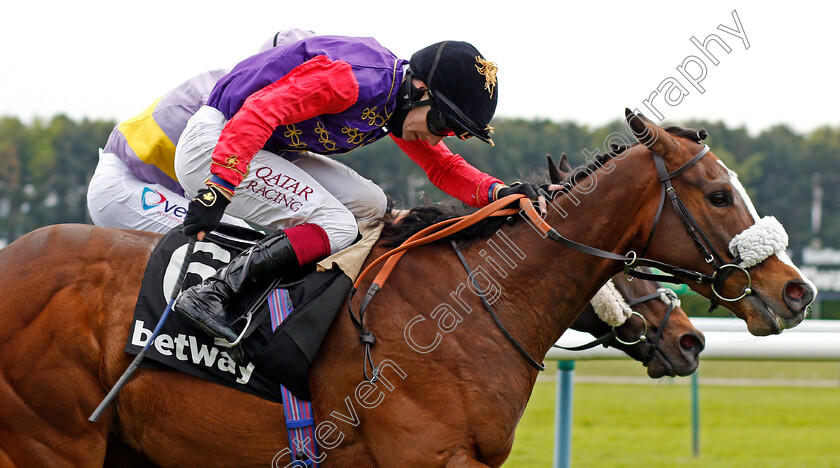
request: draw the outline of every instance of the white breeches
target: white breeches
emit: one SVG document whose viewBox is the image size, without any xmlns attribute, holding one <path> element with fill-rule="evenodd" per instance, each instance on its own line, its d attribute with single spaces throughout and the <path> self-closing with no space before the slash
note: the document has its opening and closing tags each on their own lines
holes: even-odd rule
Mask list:
<svg viewBox="0 0 840 468">
<path fill-rule="evenodd" d="M 88 210 L 95 225 L 104 227 L 150 231 L 160 233 L 165 233 L 182 223 L 186 214 L 188 199 L 158 184 L 150 183 L 140 179 L 114 154 L 100 151 L 100 158 L 88 188 L 87 197 Z M 240 226 L 248 224 L 227 214 L 221 221 Z"/>
<path fill-rule="evenodd" d="M 343 164 L 324 156 L 308 153 L 299 154 L 285 153 L 281 156 L 261 150 L 252 159 L 248 173 L 238 187 L 226 213 L 273 230 L 288 228 L 303 223 L 315 223 L 325 230 L 330 240 L 332 254 L 353 244 L 358 234 L 357 221 L 371 221 L 384 216 L 387 198 L 381 188 Z M 175 172 L 188 196 L 192 196 L 205 187 L 205 181 L 210 175 L 211 156 L 226 121 L 221 113 L 213 107 L 204 106 L 191 118 L 178 143 L 175 158 Z"/>
</svg>

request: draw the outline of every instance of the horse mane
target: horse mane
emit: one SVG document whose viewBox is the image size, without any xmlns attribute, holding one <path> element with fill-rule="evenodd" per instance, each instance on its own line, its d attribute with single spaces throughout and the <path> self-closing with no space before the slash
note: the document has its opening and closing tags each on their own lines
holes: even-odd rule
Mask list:
<svg viewBox="0 0 840 468">
<path fill-rule="evenodd" d="M 386 220 L 381 236 L 386 246 L 393 247 L 398 246 L 416 233 L 427 227 L 446 220 L 471 214 L 477 210 L 470 208 L 447 207 L 442 205 L 425 205 L 411 208 L 409 212 L 398 220 Z M 443 239 L 447 240 L 473 240 L 491 236 L 512 217 L 502 216 L 487 218 L 469 227 L 452 234 Z"/>
<path fill-rule="evenodd" d="M 607 153 L 595 156 L 593 160 L 572 170 L 568 179 L 562 183 L 571 187 L 577 184 L 603 165 L 617 155 L 622 153 L 632 147 L 636 146 L 641 143 L 637 141 L 628 146 L 624 145 L 611 144 L 610 149 Z M 708 132 L 704 129 L 698 130 L 676 126 L 669 126 L 664 130 L 674 136 L 688 139 L 697 143 L 701 143 L 704 139 L 708 137 Z"/>
<path fill-rule="evenodd" d="M 476 209 L 465 207 L 446 206 L 438 204 L 413 207 L 408 213 L 397 221 L 392 219 L 386 220 L 381 237 L 386 246 L 392 247 L 397 246 L 419 231 L 439 222 L 473 213 Z M 504 224 L 513 224 L 519 216 L 500 216 L 487 218 L 467 228 L 447 236 L 445 240 L 472 240 L 491 236 Z M 625 145 L 611 145 L 610 151 L 604 154 L 596 155 L 593 160 L 586 164 L 573 169 L 567 179 L 560 184 L 570 188 L 577 184 L 614 157 L 640 143 L 636 142 L 629 147 Z M 676 126 L 670 126 L 664 129 L 674 136 L 688 139 L 700 144 L 708 135 L 705 129 L 698 130 Z"/>
</svg>

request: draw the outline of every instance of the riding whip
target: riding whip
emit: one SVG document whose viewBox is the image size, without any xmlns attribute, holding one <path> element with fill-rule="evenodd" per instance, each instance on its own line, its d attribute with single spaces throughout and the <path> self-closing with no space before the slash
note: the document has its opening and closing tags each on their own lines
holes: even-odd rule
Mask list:
<svg viewBox="0 0 840 468">
<path fill-rule="evenodd" d="M 164 323 L 167 319 L 176 298 L 180 290 L 184 279 L 195 247 L 196 239 L 191 237 L 188 246 L 177 280 L 172 292 L 170 300 L 159 320 L 154 330 L 141 351 L 135 357 L 128 367 L 113 387 L 104 398 L 88 419 L 91 422 L 96 422 L 99 417 L 115 398 L 119 392 L 140 365 L 147 351 L 160 332 Z"/>
</svg>

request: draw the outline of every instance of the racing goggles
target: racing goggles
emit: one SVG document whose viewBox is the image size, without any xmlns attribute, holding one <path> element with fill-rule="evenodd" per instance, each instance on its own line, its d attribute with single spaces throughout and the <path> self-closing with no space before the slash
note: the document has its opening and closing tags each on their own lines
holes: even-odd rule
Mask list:
<svg viewBox="0 0 840 468">
<path fill-rule="evenodd" d="M 485 142 L 492 144 L 492 140 L 489 137 L 489 129 L 481 129 L 453 103 L 443 95 L 428 89 L 430 99 L 425 101 L 431 106 L 427 116 L 426 122 L 430 132 L 438 136 L 454 136 L 462 140 L 475 136 Z"/>
</svg>

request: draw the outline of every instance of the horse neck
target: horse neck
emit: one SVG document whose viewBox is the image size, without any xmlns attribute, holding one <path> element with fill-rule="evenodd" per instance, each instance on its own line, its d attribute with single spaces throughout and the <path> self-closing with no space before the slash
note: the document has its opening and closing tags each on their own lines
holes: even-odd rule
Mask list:
<svg viewBox="0 0 840 468">
<path fill-rule="evenodd" d="M 467 254 L 483 269 L 481 273 L 496 277 L 501 294 L 493 305 L 498 310 L 504 324 L 534 358 L 542 357 L 570 325 L 602 285 L 622 268 L 619 263 L 572 250 L 539 235 L 531 223 L 519 222 L 514 226 L 501 229 L 484 244 L 472 245 Z M 566 238 L 600 249 L 621 254 L 640 249 L 648 232 L 659 194 L 652 163 L 637 155 L 615 162 L 616 168 L 610 172 L 595 170 L 596 185 L 591 192 L 573 189 L 572 196 L 555 197 L 558 210 L 550 208 L 546 221 Z"/>
</svg>

